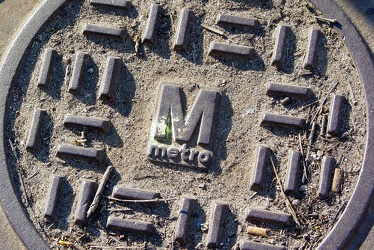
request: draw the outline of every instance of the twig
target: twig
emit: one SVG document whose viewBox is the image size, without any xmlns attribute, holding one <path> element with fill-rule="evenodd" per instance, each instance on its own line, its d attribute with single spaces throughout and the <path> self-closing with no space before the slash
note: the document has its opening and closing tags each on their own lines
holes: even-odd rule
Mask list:
<svg viewBox="0 0 374 250">
<path fill-rule="evenodd" d="M 332 19 L 316 16 L 313 17 L 318 21 L 323 21 L 327 22 L 332 23 L 332 24 L 337 22 L 337 20 L 336 19 Z"/>
<path fill-rule="evenodd" d="M 179 198 L 173 198 L 159 199 L 159 198 L 148 200 L 130 200 L 120 199 L 109 196 L 108 196 L 104 198 L 106 198 L 110 200 L 121 202 L 134 203 L 146 203 L 163 202 L 176 200 Z"/>
<path fill-rule="evenodd" d="M 346 206 L 347 202 L 345 201 L 340 207 L 337 212 L 332 222 L 332 223 L 336 223 L 334 222 L 336 221 L 338 216 L 345 206 Z"/>
<path fill-rule="evenodd" d="M 299 142 L 299 146 L 301 154 L 303 159 L 302 161 L 303 167 L 303 171 L 302 182 L 305 183 L 308 179 L 307 173 L 307 169 L 305 161 L 305 157 L 303 151 L 302 142 L 300 134 L 298 134 Z"/>
<path fill-rule="evenodd" d="M 277 172 L 272 158 L 270 158 L 272 165 L 275 176 L 278 184 L 281 191 L 281 193 L 285 201 L 286 206 L 289 212 L 292 216 L 296 224 L 299 226 L 301 225 L 297 215 L 292 206 L 288 198 L 284 192 L 281 180 L 280 179 Z"/>
<path fill-rule="evenodd" d="M 328 97 L 325 97 L 320 104 L 317 109 L 316 113 L 312 119 L 311 122 L 313 122 L 320 112 L 323 106 L 327 100 Z M 339 83 L 340 82 L 336 82 L 330 90 L 329 89 L 328 95 L 332 93 L 332 91 L 336 88 Z"/>
<path fill-rule="evenodd" d="M 314 136 L 316 127 L 316 123 L 314 122 L 312 122 L 311 132 L 310 132 L 308 140 L 308 144 L 307 148 L 306 159 L 309 159 L 309 157 L 311 146 L 313 143 Z"/>
<path fill-rule="evenodd" d="M 133 211 L 131 209 L 127 208 L 111 208 L 107 209 L 107 211 L 112 212 L 124 212 Z"/>
<path fill-rule="evenodd" d="M 26 202 L 26 206 L 29 206 L 29 198 L 26 190 L 25 187 L 21 171 L 20 170 L 20 165 L 19 158 L 18 158 L 16 150 L 13 144 L 10 139 L 8 141 L 10 145 L 12 151 L 14 155 L 16 162 L 17 169 L 19 173 L 20 182 L 24 193 L 25 194 Z"/>
<path fill-rule="evenodd" d="M 120 246 L 114 247 L 98 246 L 89 246 L 91 250 L 92 249 L 114 249 L 131 250 L 144 250 L 145 248 L 144 246 L 140 247 L 136 247 Z"/>
<path fill-rule="evenodd" d="M 106 184 L 112 171 L 114 168 L 113 166 L 109 166 L 106 170 L 101 180 L 98 188 L 95 195 L 92 203 L 89 208 L 87 212 L 87 218 L 89 218 L 95 211 L 99 203 Z"/>
<path fill-rule="evenodd" d="M 201 24 L 201 26 L 207 30 L 222 36 L 225 37 L 226 37 L 223 31 L 220 30 L 213 27 L 209 26 L 205 24 Z"/>
</svg>

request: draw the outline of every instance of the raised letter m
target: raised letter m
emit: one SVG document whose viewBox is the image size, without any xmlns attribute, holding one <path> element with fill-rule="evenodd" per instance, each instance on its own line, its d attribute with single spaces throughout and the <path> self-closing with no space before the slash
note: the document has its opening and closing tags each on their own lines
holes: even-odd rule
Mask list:
<svg viewBox="0 0 374 250">
<path fill-rule="evenodd" d="M 154 139 L 159 140 L 167 140 L 167 133 L 171 133 L 174 141 L 183 142 L 181 143 L 190 141 L 192 135 L 200 120 L 201 120 L 197 144 L 204 145 L 210 145 L 213 131 L 216 126 L 215 121 L 218 114 L 221 97 L 220 93 L 216 91 L 204 89 L 200 90 L 191 109 L 185 120 L 183 113 L 181 99 L 181 89 L 180 87 L 165 83 L 161 83 L 159 87 L 159 92 L 154 123 Z"/>
</svg>

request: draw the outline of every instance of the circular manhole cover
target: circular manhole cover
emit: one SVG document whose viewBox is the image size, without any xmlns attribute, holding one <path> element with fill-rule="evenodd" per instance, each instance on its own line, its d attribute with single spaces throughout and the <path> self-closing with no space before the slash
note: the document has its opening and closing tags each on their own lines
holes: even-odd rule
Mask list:
<svg viewBox="0 0 374 250">
<path fill-rule="evenodd" d="M 302 1 L 190 1 L 159 2 L 143 1 L 60 1 L 45 1 L 24 27 L 10 48 L 0 72 L 3 122 L 1 200 L 10 221 L 26 246 L 31 249 L 67 247 L 83 248 L 164 249 L 184 248 L 191 249 L 215 248 L 224 249 L 341 248 L 346 244 L 362 218 L 370 199 L 373 187 L 369 156 L 373 149 L 370 137 L 371 125 L 371 87 L 367 84 L 373 73 L 373 65 L 361 40 L 349 21 L 335 5 L 311 1 L 328 16 L 336 15 L 336 20 L 323 17 L 310 3 Z M 345 45 L 335 28 L 345 37 Z"/>
</svg>

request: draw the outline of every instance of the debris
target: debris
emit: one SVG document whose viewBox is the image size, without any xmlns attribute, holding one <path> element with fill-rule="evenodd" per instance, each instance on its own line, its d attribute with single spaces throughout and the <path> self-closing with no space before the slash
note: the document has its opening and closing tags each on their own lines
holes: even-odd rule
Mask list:
<svg viewBox="0 0 374 250">
<path fill-rule="evenodd" d="M 67 241 L 61 240 L 60 241 L 59 239 L 58 244 L 64 246 L 68 246 L 68 247 L 72 245 L 72 243 Z"/>
<path fill-rule="evenodd" d="M 337 23 L 337 20 L 335 19 L 331 19 L 318 16 L 314 16 L 314 17 L 316 20 L 317 21 L 322 21 L 327 22 L 331 24 Z"/>
<path fill-rule="evenodd" d="M 138 35 L 134 35 L 134 38 L 133 39 L 135 43 L 135 54 L 138 55 L 140 44 L 141 40 L 139 36 Z"/>
<path fill-rule="evenodd" d="M 339 168 L 335 168 L 333 179 L 332 186 L 331 190 L 336 193 L 339 193 L 341 190 L 341 186 L 342 184 L 344 171 L 343 170 Z"/>
<path fill-rule="evenodd" d="M 130 200 L 120 199 L 109 196 L 110 197 L 106 197 L 107 199 L 120 202 L 135 203 L 146 203 L 163 202 L 177 200 L 179 199 L 177 198 L 173 198 L 159 199 L 159 198 L 147 200 Z"/>
<path fill-rule="evenodd" d="M 109 166 L 106 170 L 100 182 L 92 203 L 90 206 L 90 207 L 87 212 L 87 218 L 89 218 L 95 211 L 99 203 L 106 184 L 112 171 L 114 168 L 113 166 Z"/>
<path fill-rule="evenodd" d="M 250 234 L 258 236 L 266 237 L 267 238 L 269 237 L 268 232 L 270 230 L 266 229 L 252 226 L 248 226 L 247 229 L 247 233 Z"/>
<path fill-rule="evenodd" d="M 201 24 L 201 26 L 207 30 L 222 36 L 226 38 L 226 36 L 223 31 L 220 30 L 213 27 L 209 26 L 205 24 Z"/>
<path fill-rule="evenodd" d="M 92 74 L 94 72 L 93 68 L 89 68 L 88 71 L 88 73 Z"/>
<path fill-rule="evenodd" d="M 291 101 L 289 97 L 286 97 L 284 98 L 279 102 L 283 105 L 285 105 L 290 103 Z"/>
<path fill-rule="evenodd" d="M 285 201 L 286 206 L 289 212 L 292 216 L 295 222 L 299 227 L 301 224 L 296 213 L 291 204 L 288 198 L 284 192 L 282 183 L 279 177 L 277 172 L 272 158 L 270 158 L 272 165 L 275 176 L 280 189 L 282 195 Z"/>
</svg>

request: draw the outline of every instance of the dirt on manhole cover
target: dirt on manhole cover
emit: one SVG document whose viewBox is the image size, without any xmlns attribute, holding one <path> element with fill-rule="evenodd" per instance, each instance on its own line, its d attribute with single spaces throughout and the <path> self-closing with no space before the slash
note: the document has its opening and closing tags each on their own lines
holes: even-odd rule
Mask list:
<svg viewBox="0 0 374 250">
<path fill-rule="evenodd" d="M 357 70 L 343 41 L 333 27 L 335 20 L 324 18 L 312 5 L 302 1 L 194 1 L 154 2 L 134 0 L 130 3 L 126 1 L 70 1 L 61 7 L 33 38 L 11 86 L 5 118 L 5 149 L 15 188 L 32 222 L 46 243 L 56 249 L 73 246 L 79 249 L 111 248 L 126 249 L 202 249 L 206 247 L 224 249 L 314 249 L 327 236 L 344 211 L 357 183 L 365 152 L 366 136 L 366 109 L 364 93 Z"/>
</svg>

